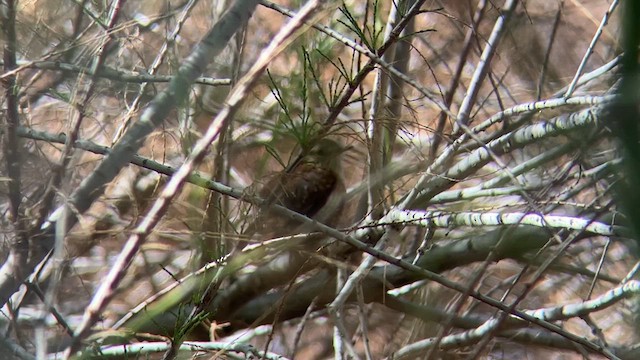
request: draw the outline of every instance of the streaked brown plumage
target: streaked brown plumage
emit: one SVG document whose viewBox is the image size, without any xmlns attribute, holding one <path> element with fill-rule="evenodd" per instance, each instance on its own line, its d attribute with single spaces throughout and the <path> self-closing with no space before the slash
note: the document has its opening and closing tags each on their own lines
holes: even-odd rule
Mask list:
<svg viewBox="0 0 640 360">
<path fill-rule="evenodd" d="M 340 212 L 341 202 L 345 190 L 341 177 L 340 156 L 346 149 L 333 140 L 323 139 L 297 164 L 288 172 L 284 171 L 271 176 L 259 190 L 258 195 L 269 203 L 279 204 L 289 209 L 331 225 L 336 215 Z M 256 232 L 267 237 L 272 237 L 290 235 L 300 231 L 298 224 L 287 219 L 283 219 L 266 210 L 260 210 L 263 211 L 244 234 L 250 236 Z M 327 209 L 322 209 L 326 205 Z"/>
<path fill-rule="evenodd" d="M 338 176 L 333 170 L 325 167 L 317 163 L 305 162 L 298 165 L 289 173 L 280 173 L 274 178 L 269 181 L 260 191 L 260 197 L 281 205 L 289 209 L 305 215 L 312 218 L 326 203 L 335 188 L 338 181 Z"/>
</svg>

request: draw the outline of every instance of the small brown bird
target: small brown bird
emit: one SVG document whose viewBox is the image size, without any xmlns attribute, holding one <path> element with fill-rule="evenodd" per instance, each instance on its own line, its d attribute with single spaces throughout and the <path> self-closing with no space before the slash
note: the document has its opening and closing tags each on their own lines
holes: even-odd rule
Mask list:
<svg viewBox="0 0 640 360">
<path fill-rule="evenodd" d="M 277 204 L 332 226 L 339 215 L 345 190 L 341 175 L 340 155 L 347 149 L 335 141 L 328 139 L 321 139 L 301 161 L 293 166 L 290 171 L 283 171 L 271 176 L 259 190 L 258 195 L 269 204 Z M 250 236 L 256 232 L 262 235 L 274 237 L 290 235 L 300 232 L 299 225 L 291 220 L 279 217 L 267 210 L 263 211 L 244 234 Z"/>
</svg>

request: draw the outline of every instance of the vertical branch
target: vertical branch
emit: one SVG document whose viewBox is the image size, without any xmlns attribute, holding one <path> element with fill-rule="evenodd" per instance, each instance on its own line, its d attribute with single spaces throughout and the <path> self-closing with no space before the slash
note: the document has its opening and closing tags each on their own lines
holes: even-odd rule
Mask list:
<svg viewBox="0 0 640 360">
<path fill-rule="evenodd" d="M 368 172 L 368 217 L 372 220 L 377 220 L 383 215 L 384 191 L 385 184 L 376 180 L 382 172 L 384 164 L 384 149 L 391 146 L 389 142 L 385 143 L 385 129 L 384 120 L 379 118 L 379 114 L 385 106 L 388 88 L 388 76 L 381 67 L 377 66 L 376 76 L 372 93 L 372 101 L 369 113 L 368 130 L 368 138 L 370 138 Z M 354 290 L 373 266 L 376 259 L 367 254 L 355 273 L 350 275 L 347 281 L 339 285 L 339 293 L 335 300 L 329 305 L 329 311 L 338 319 L 347 298 Z M 391 6 L 383 38 L 383 42 L 388 42 L 401 15 L 398 8 L 410 1 L 402 1 Z M 383 55 L 382 60 L 388 63 L 395 57 L 396 46 L 394 45 Z M 378 245 L 382 248 L 388 236 L 384 235 Z M 402 18 L 407 24 L 412 22 Z M 407 14 L 410 18 L 413 19 L 413 15 Z M 363 322 L 362 326 L 367 327 Z M 335 327 L 339 327 L 338 322 Z"/>
<path fill-rule="evenodd" d="M 400 118 L 402 111 L 404 96 L 404 90 L 405 83 L 403 79 L 393 72 L 390 76 L 388 94 L 389 92 L 389 100 L 385 109 L 385 117 L 388 118 L 386 129 L 387 139 L 387 146 L 383 155 L 383 165 L 388 165 L 391 159 L 399 127 Z M 415 17 L 411 17 L 408 22 L 406 27 L 403 31 L 402 40 L 395 45 L 394 57 L 392 62 L 393 66 L 399 73 L 406 74 L 408 70 L 408 66 L 410 58 L 410 52 L 412 48 L 411 40 L 415 27 Z M 399 6 L 403 6 L 407 7 L 407 1 L 403 1 Z M 410 0 L 409 4 L 415 2 L 415 0 Z"/>
<path fill-rule="evenodd" d="M 500 15 L 495 24 L 487 44 L 475 69 L 467 94 L 463 100 L 455 122 L 464 125 L 468 125 L 470 112 L 476 99 L 480 88 L 489 70 L 492 59 L 501 38 L 507 28 L 506 25 L 518 3 L 518 0 L 508 0 L 503 7 Z M 454 133 L 459 131 L 457 125 Z"/>
<path fill-rule="evenodd" d="M 611 124 L 623 150 L 624 158 L 622 169 L 624 172 L 616 185 L 617 194 L 629 218 L 630 225 L 635 232 L 636 242 L 640 244 L 639 236 L 640 232 L 640 192 L 638 188 L 640 177 L 640 161 L 639 128 L 640 112 L 638 108 L 640 101 L 640 92 L 637 87 L 640 82 L 640 68 L 638 61 L 640 38 L 640 24 L 637 20 L 640 15 L 640 4 L 636 1 L 626 1 L 624 11 L 622 11 L 623 23 L 623 35 L 622 76 L 617 98 L 611 105 L 605 121 Z"/>
<path fill-rule="evenodd" d="M 561 1 L 558 7 L 554 21 L 554 23 L 545 54 L 540 76 L 537 87 L 536 99 L 538 102 L 541 98 L 544 84 L 545 80 L 545 76 L 549 65 L 549 60 L 553 45 L 556 40 L 557 31 L 559 27 L 562 16 L 564 5 L 564 1 Z"/>
<path fill-rule="evenodd" d="M 20 124 L 18 109 L 16 76 L 13 74 L 3 78 L 2 83 L 7 104 L 6 131 L 4 142 L 4 148 L 6 159 L 5 165 L 9 179 L 9 190 L 10 210 L 13 220 L 16 221 L 20 218 L 19 213 L 22 196 L 20 186 L 21 183 L 20 154 L 18 150 L 19 144 L 17 130 Z M 15 28 L 16 5 L 14 1 L 3 1 L 0 11 L 0 19 L 2 23 L 2 29 L 6 41 L 3 47 L 4 71 L 8 72 L 16 68 L 16 54 L 17 42 Z"/>
<path fill-rule="evenodd" d="M 464 44 L 458 60 L 458 63 L 447 90 L 445 97 L 444 105 L 449 109 L 462 75 L 463 70 L 472 47 L 474 37 L 477 33 L 480 23 L 484 17 L 486 7 L 487 3 L 486 0 L 480 0 L 478 3 L 475 14 L 474 13 L 472 24 L 465 35 Z M 429 159 L 433 160 L 436 156 L 438 148 L 444 136 L 443 132 L 446 123 L 447 115 L 444 111 L 440 113 L 429 155 Z"/>
<path fill-rule="evenodd" d="M 91 75 L 84 88 L 82 98 L 76 103 L 72 105 L 75 111 L 73 111 L 74 116 L 71 122 L 71 128 L 66 137 L 64 148 L 60 157 L 60 161 L 43 197 L 46 204 L 52 203 L 65 175 L 68 166 L 71 160 L 74 149 L 74 145 L 79 136 L 81 126 L 85 117 L 85 111 L 95 91 L 99 72 L 106 59 L 107 53 L 107 49 L 112 39 L 111 32 L 113 31 L 119 16 L 122 4 L 124 0 L 120 0 L 113 3 L 109 15 L 109 20 L 105 31 L 106 33 L 91 66 L 89 72 Z M 62 251 L 62 241 L 67 230 L 66 225 L 62 222 L 57 222 L 60 227 L 59 232 L 56 236 L 56 251 Z"/>
<path fill-rule="evenodd" d="M 202 266 L 225 255 L 229 246 L 233 248 L 225 235 L 228 233 L 229 199 L 218 192 L 210 191 L 208 199 L 206 209 L 201 231 L 203 236 L 197 240 L 200 247 L 199 261 Z M 218 182 L 225 184 L 229 184 L 229 179 L 230 163 L 229 158 L 233 129 L 233 122 L 228 122 L 221 132 L 215 147 L 215 155 L 213 163 L 213 179 Z M 236 35 L 235 50 L 232 56 L 232 67 L 231 72 L 232 86 L 236 84 L 239 78 L 242 66 L 244 43 L 246 32 L 246 26 Z"/>
<path fill-rule="evenodd" d="M 18 91 L 15 74 L 12 74 L 1 79 L 7 106 L 7 111 L 4 136 L 3 140 L 4 146 L 5 165 L 8 177 L 8 190 L 10 206 L 10 215 L 14 225 L 15 237 L 10 250 L 12 256 L 2 268 L 8 267 L 10 269 L 7 275 L 12 279 L 5 279 L 11 281 L 17 281 L 13 277 L 20 277 L 25 271 L 25 266 L 27 262 L 29 247 L 29 240 L 24 227 L 24 221 L 21 209 L 22 194 L 21 189 L 21 158 L 19 149 L 20 145 L 17 133 L 20 122 L 18 110 Z M 5 42 L 3 48 L 4 71 L 9 72 L 17 67 L 16 61 L 17 41 L 15 29 L 16 1 L 8 0 L 0 3 L 0 21 Z M 3 293 L 1 299 L 7 299 L 13 292 Z M 4 305 L 5 301 L 0 301 L 0 306 Z M 0 129 L 0 134 L 4 133 Z"/>
<path fill-rule="evenodd" d="M 619 0 L 613 0 L 610 6 L 607 11 L 604 15 L 599 26 L 590 43 L 576 72 L 572 81 L 564 95 L 565 98 L 569 98 L 575 90 L 578 81 L 585 67 L 587 62 L 591 55 L 594 51 L 594 48 L 602 33 L 604 27 L 608 22 L 611 15 L 616 8 L 619 3 Z"/>
<path fill-rule="evenodd" d="M 368 210 L 369 216 L 373 219 L 378 219 L 382 214 L 382 209 L 384 194 L 384 184 L 374 180 L 381 172 L 383 165 L 383 157 L 385 145 L 384 136 L 384 119 L 380 118 L 381 109 L 384 108 L 387 97 L 386 91 L 389 80 L 382 67 L 376 65 L 376 75 L 371 96 L 372 100 L 369 112 L 369 118 L 367 124 L 368 139 L 370 140 L 368 158 L 369 156 L 368 171 L 369 182 L 368 195 Z M 398 20 L 398 8 L 399 4 L 392 4 L 385 29 L 383 40 L 385 42 L 389 41 L 392 32 L 395 27 Z M 384 62 L 390 63 L 394 56 L 395 50 L 395 45 L 393 45 L 381 56 Z"/>
</svg>

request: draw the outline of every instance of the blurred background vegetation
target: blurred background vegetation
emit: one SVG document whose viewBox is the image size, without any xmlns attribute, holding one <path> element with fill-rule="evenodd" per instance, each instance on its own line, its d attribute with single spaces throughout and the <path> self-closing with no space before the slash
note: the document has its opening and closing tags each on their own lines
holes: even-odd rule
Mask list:
<svg viewBox="0 0 640 360">
<path fill-rule="evenodd" d="M 268 47 L 309 1 L 96 1 L 34 0 L 2 2 L 2 73 L 0 211 L 0 347 L 7 356 L 22 359 L 62 358 L 83 350 L 85 356 L 246 358 L 346 359 L 531 358 L 637 358 L 638 230 L 637 194 L 638 134 L 638 12 L 634 1 L 577 0 L 321 1 L 275 52 Z M 328 210 L 337 221 L 270 223 L 258 234 L 248 230 L 267 210 L 255 197 L 273 175 L 288 170 L 324 139 L 331 139 L 347 149 L 340 156 L 341 205 Z M 174 187 L 166 186 L 178 168 L 194 175 Z"/>
</svg>

